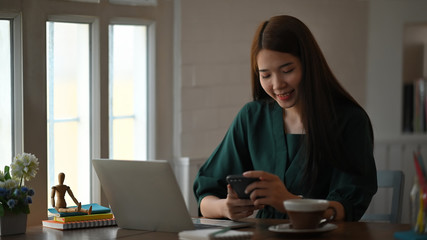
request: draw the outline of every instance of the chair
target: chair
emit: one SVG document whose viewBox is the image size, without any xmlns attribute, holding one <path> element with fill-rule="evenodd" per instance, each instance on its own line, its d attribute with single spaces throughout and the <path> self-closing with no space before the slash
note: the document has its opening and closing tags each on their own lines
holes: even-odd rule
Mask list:
<svg viewBox="0 0 427 240">
<path fill-rule="evenodd" d="M 393 192 L 392 195 L 391 212 L 388 214 L 364 213 L 366 214 L 362 216 L 361 221 L 378 221 L 394 223 L 400 223 L 401 218 L 402 206 L 403 195 L 404 181 L 404 175 L 402 171 L 398 170 L 378 170 L 377 173 L 378 188 L 392 188 Z"/>
</svg>

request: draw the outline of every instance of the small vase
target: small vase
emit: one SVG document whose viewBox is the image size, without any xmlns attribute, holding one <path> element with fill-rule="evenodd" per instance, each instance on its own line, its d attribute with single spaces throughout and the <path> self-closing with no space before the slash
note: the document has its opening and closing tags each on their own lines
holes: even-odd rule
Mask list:
<svg viewBox="0 0 427 240">
<path fill-rule="evenodd" d="M 15 214 L 8 212 L 6 212 L 4 216 L 0 217 L 0 236 L 12 235 L 19 234 L 23 234 L 26 232 L 27 218 L 27 214 L 23 213 Z"/>
</svg>

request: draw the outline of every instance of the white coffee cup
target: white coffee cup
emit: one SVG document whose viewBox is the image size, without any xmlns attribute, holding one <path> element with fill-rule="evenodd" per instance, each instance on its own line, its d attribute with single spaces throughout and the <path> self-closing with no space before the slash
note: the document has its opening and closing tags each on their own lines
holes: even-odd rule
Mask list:
<svg viewBox="0 0 427 240">
<path fill-rule="evenodd" d="M 329 201 L 320 199 L 292 199 L 288 200 L 285 200 L 284 203 L 285 208 L 290 219 L 292 228 L 297 229 L 314 229 L 318 228 L 331 221 L 335 218 L 336 214 L 336 209 L 330 206 Z M 327 209 L 332 209 L 334 213 L 329 219 L 324 219 L 323 216 Z"/>
</svg>

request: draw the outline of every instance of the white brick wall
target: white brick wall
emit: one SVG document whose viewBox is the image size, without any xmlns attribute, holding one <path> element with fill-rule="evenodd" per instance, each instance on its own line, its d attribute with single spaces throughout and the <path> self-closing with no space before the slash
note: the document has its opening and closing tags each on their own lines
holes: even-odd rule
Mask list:
<svg viewBox="0 0 427 240">
<path fill-rule="evenodd" d="M 180 13 L 176 18 L 180 23 L 180 38 L 176 44 L 180 49 L 180 66 L 181 74 L 178 79 L 180 80 L 180 116 L 181 125 L 177 136 L 180 156 L 174 157 L 208 157 L 222 138 L 235 115 L 244 104 L 251 100 L 250 65 L 250 48 L 254 32 L 260 22 L 274 15 L 289 14 L 298 17 L 310 27 L 323 50 L 332 68 L 345 87 L 364 105 L 365 99 L 365 77 L 367 22 L 368 3 L 364 1 L 343 0 L 193 0 L 180 0 Z"/>
<path fill-rule="evenodd" d="M 414 151 L 420 151 L 425 161 L 427 154 L 427 143 L 424 136 L 404 136 L 398 140 L 380 141 L 376 141 L 375 146 L 375 157 L 377 169 L 382 170 L 402 170 L 404 173 L 404 187 L 402 207 L 402 214 L 401 223 L 410 223 L 410 206 L 409 197 L 412 186 L 414 183 L 415 169 L 413 157 Z M 368 210 L 368 212 L 383 213 L 388 213 L 391 208 L 391 191 L 380 189 L 374 197 Z"/>
<path fill-rule="evenodd" d="M 324 53 L 332 70 L 346 89 L 364 106 L 367 102 L 367 92 L 372 90 L 376 101 L 368 101 L 373 109 L 371 119 L 375 120 L 380 117 L 389 119 L 380 123 L 385 125 L 390 119 L 388 113 L 383 116 L 383 106 L 377 107 L 384 101 L 390 102 L 390 98 L 384 99 L 384 89 L 373 85 L 367 83 L 368 66 L 368 29 L 373 27 L 368 25 L 369 12 L 376 17 L 376 11 L 386 14 L 391 10 L 382 7 L 391 6 L 387 1 L 339 0 L 175 0 L 180 2 L 179 14 L 175 16 L 176 21 L 180 21 L 180 37 L 175 44 L 180 48 L 179 64 L 175 67 L 180 68 L 179 85 L 180 98 L 178 98 L 180 110 L 177 116 L 181 123 L 177 132 L 177 144 L 180 154 L 176 158 L 189 157 L 196 160 L 187 179 L 188 189 L 192 187 L 192 181 L 200 165 L 220 142 L 233 118 L 242 106 L 251 99 L 250 72 L 250 46 L 255 29 L 260 22 L 274 15 L 285 14 L 296 16 L 309 26 Z M 413 181 L 414 170 L 411 155 L 413 150 L 420 147 L 426 157 L 426 136 L 397 137 L 397 140 L 388 141 L 386 131 L 376 136 L 375 156 L 378 169 L 402 169 L 405 174 L 405 194 L 402 222 L 409 222 L 407 196 Z M 386 196 L 379 192 L 369 211 L 386 210 L 390 205 Z M 391 24 L 385 20 L 378 34 L 382 34 L 385 27 L 391 32 L 398 34 L 400 30 L 395 28 L 400 24 Z M 395 59 L 385 59 L 382 64 L 388 64 Z M 380 72 L 385 74 L 390 70 L 399 71 L 399 67 Z M 391 104 L 394 113 L 399 104 Z M 186 193 L 188 198 L 192 198 L 192 190 Z M 387 77 L 374 80 L 389 81 Z M 401 4 L 408 1 L 397 2 L 392 6 Z M 400 41 L 401 37 L 397 37 L 394 41 Z M 393 133 L 401 130 L 393 128 Z M 398 78 L 402 74 L 393 74 Z M 381 44 L 390 40 L 386 38 Z M 374 128 L 382 127 L 374 124 Z M 389 91 L 394 95 L 396 91 Z M 423 15 L 421 10 L 419 16 Z"/>
</svg>

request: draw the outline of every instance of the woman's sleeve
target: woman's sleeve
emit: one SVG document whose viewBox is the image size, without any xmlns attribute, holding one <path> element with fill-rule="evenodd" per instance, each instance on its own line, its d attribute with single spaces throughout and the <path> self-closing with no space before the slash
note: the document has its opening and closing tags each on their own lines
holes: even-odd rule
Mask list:
<svg viewBox="0 0 427 240">
<path fill-rule="evenodd" d="M 205 196 L 212 195 L 221 198 L 226 198 L 227 193 L 226 182 L 226 176 L 232 174 L 241 174 L 245 171 L 253 169 L 249 154 L 246 137 L 246 122 L 248 119 L 246 108 L 245 106 L 238 114 L 232 123 L 223 140 L 200 169 L 193 185 L 193 190 L 197 201 L 200 207 L 200 202 Z"/>
<path fill-rule="evenodd" d="M 375 161 L 373 155 L 373 143 L 372 130 L 369 118 L 362 109 L 352 112 L 343 122 L 341 127 L 343 148 L 344 161 L 351 167 L 352 171 L 344 171 L 337 169 L 333 170 L 329 194 L 326 199 L 340 202 L 344 206 L 345 212 L 345 221 L 358 221 L 362 217 L 369 205 L 373 196 L 377 190 L 377 181 Z"/>
</svg>

